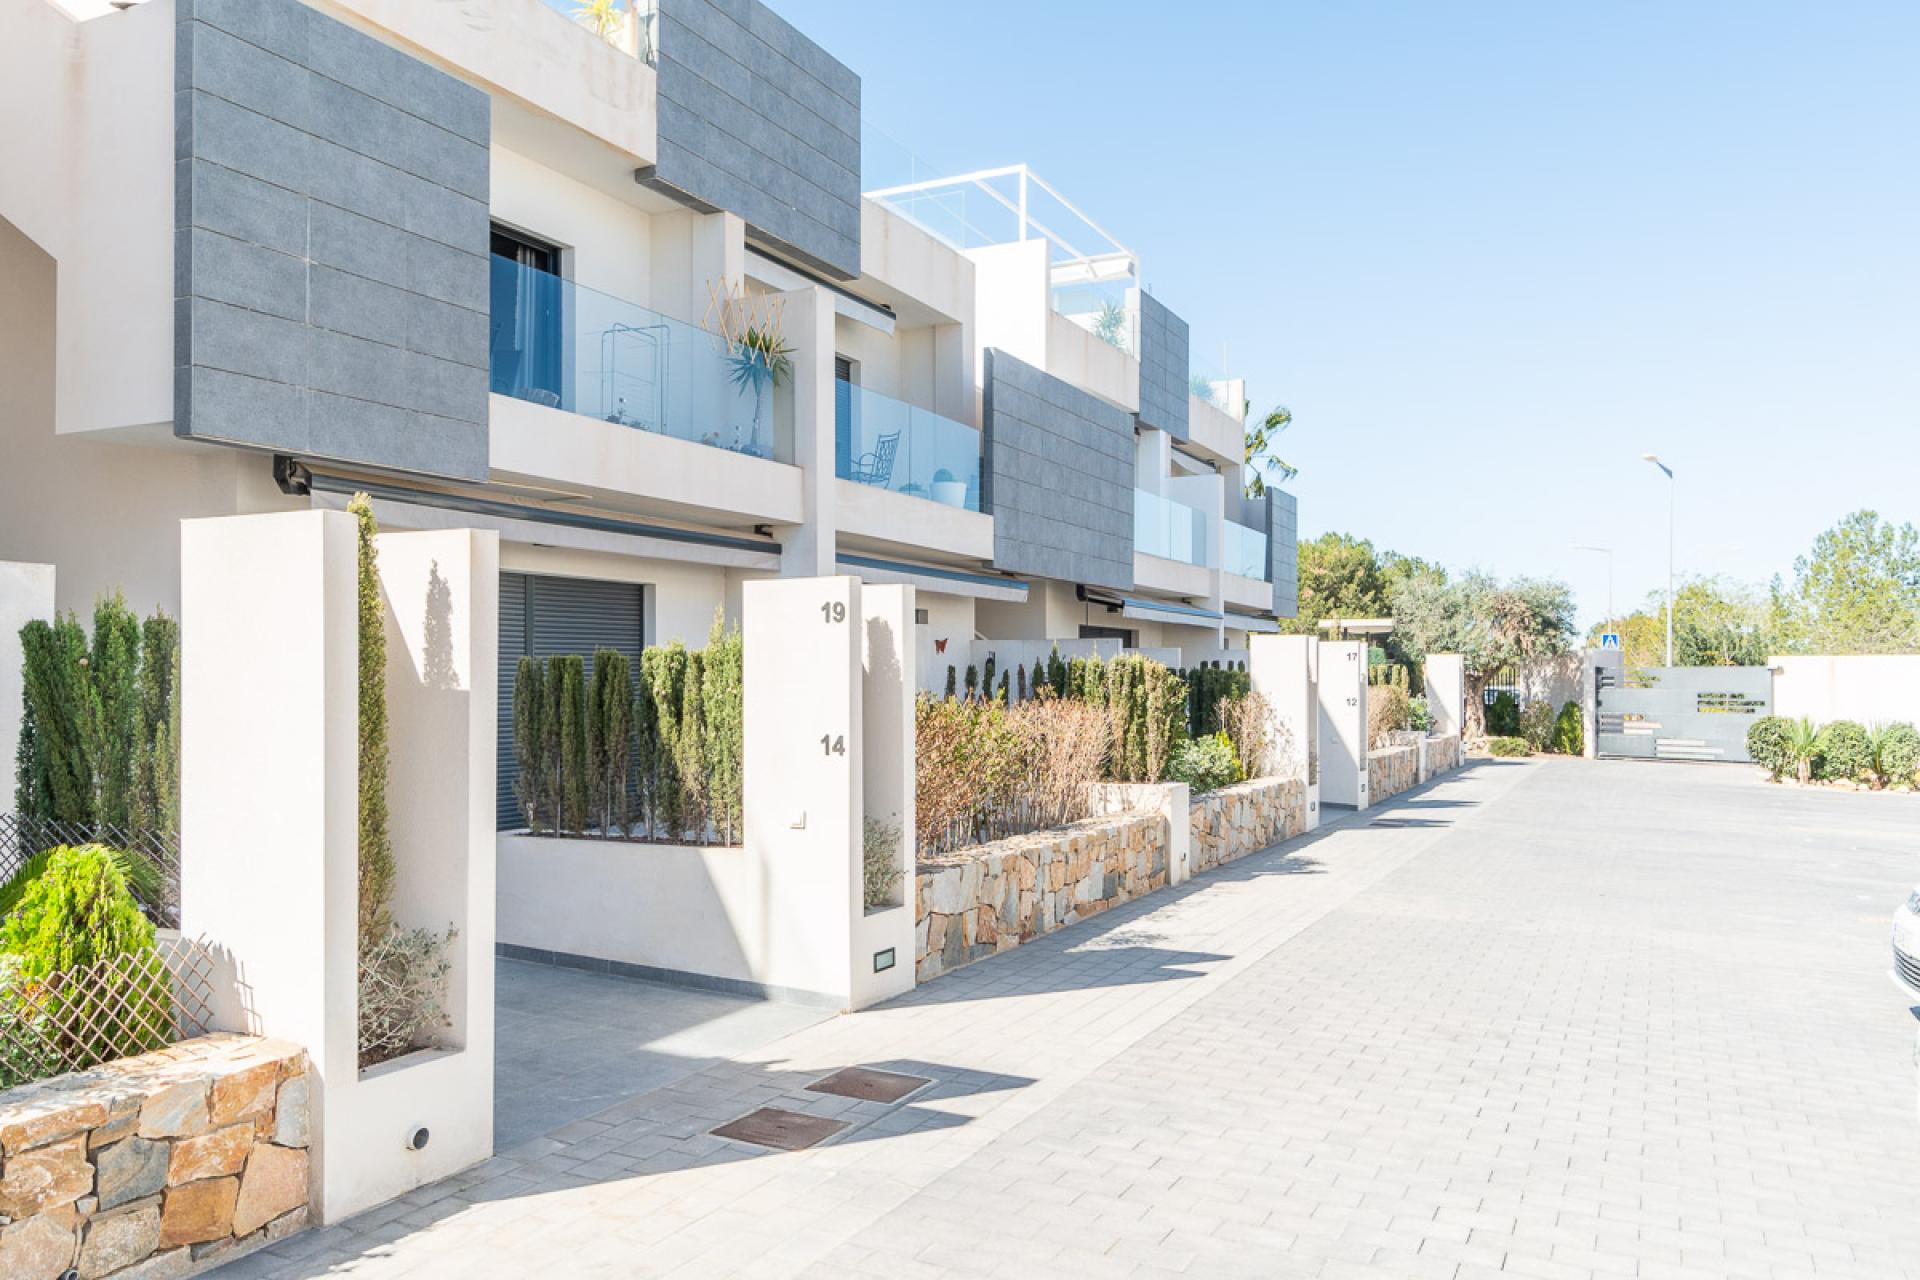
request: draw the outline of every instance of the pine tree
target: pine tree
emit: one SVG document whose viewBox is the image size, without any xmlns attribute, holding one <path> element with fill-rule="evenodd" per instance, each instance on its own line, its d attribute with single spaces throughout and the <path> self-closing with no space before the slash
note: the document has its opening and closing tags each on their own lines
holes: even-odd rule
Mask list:
<svg viewBox="0 0 1920 1280">
<path fill-rule="evenodd" d="M 377 571 L 377 526 L 368 494 L 355 493 L 347 509 L 356 519 L 357 556 L 358 746 L 358 922 L 361 956 L 387 935 L 390 927 L 389 909 L 395 877 L 386 797 L 389 765 L 384 610 Z"/>
</svg>

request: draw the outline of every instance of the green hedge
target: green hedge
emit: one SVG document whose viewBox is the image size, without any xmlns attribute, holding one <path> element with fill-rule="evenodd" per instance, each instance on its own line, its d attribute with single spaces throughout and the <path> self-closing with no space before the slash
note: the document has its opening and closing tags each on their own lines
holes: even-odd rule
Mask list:
<svg viewBox="0 0 1920 1280">
<path fill-rule="evenodd" d="M 1487 749 L 1493 756 L 1506 758 L 1530 756 L 1530 746 L 1524 738 L 1513 736 L 1493 736 L 1488 739 Z"/>
</svg>

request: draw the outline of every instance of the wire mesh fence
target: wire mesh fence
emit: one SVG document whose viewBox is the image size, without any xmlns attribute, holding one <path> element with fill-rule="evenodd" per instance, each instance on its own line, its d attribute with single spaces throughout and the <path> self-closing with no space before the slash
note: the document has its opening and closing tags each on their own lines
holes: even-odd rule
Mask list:
<svg viewBox="0 0 1920 1280">
<path fill-rule="evenodd" d="M 92 964 L 30 978 L 13 969 L 0 970 L 0 1089 L 155 1050 L 205 1032 L 211 1024 L 214 958 L 205 944 L 163 931 L 153 951 L 109 956 Z"/>
<path fill-rule="evenodd" d="M 150 919 L 163 928 L 179 927 L 180 844 L 177 833 L 102 824 L 64 822 L 9 813 L 0 815 L 0 884 L 11 880 L 21 867 L 46 850 L 63 845 L 103 844 L 126 852 L 149 863 L 155 872 L 153 887 L 133 886 L 136 898 Z"/>
</svg>

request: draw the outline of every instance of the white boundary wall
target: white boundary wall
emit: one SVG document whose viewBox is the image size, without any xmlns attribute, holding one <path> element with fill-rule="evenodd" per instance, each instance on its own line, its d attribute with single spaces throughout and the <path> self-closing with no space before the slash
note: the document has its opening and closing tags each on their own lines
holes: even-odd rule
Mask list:
<svg viewBox="0 0 1920 1280">
<path fill-rule="evenodd" d="M 1326 641 L 1319 645 L 1318 701 L 1321 714 L 1321 801 L 1365 810 L 1370 805 L 1367 730 L 1367 644 L 1362 641 Z"/>
<path fill-rule="evenodd" d="M 1920 655 L 1812 655 L 1771 657 L 1768 664 L 1774 669 L 1772 714 L 1792 718 L 1808 717 L 1820 725 L 1843 718 L 1869 726 L 1903 721 L 1920 725 Z"/>
<path fill-rule="evenodd" d="M 389 649 L 390 805 L 398 871 L 393 913 L 400 926 L 458 930 L 451 954 L 448 1048 L 415 1054 L 361 1074 L 357 1062 L 357 659 L 355 521 L 343 512 L 313 511 L 182 521 L 183 933 L 207 937 L 227 966 L 215 1009 L 215 1027 L 282 1037 L 304 1044 L 314 1065 L 312 1202 L 321 1222 L 333 1222 L 486 1159 L 492 1151 L 494 893 L 492 819 L 495 769 L 498 543 L 494 533 L 465 530 L 382 535 L 379 541 Z M 420 1127 L 430 1134 L 423 1150 L 409 1150 L 406 1139 Z"/>
<path fill-rule="evenodd" d="M 23 655 L 19 632 L 26 623 L 37 619 L 51 622 L 55 612 L 55 566 L 22 562 L 0 561 L 0 751 L 4 749 L 9 785 L 0 805 L 11 807 L 16 783 L 14 748 L 19 739 L 22 711 L 23 681 Z"/>
<path fill-rule="evenodd" d="M 1465 728 L 1465 679 L 1464 656 L 1456 654 L 1429 654 L 1423 662 L 1423 691 L 1433 718 L 1432 734 L 1440 736 L 1463 735 Z"/>
<path fill-rule="evenodd" d="M 1277 762 L 1277 774 L 1311 779 L 1310 761 L 1319 755 L 1321 723 L 1316 686 L 1319 640 L 1311 636 L 1251 634 L 1246 655 L 1252 690 L 1268 700 L 1276 725 L 1276 741 L 1284 746 L 1284 757 Z M 1303 831 L 1314 831 L 1319 824 L 1319 782 L 1307 782 Z"/>
</svg>

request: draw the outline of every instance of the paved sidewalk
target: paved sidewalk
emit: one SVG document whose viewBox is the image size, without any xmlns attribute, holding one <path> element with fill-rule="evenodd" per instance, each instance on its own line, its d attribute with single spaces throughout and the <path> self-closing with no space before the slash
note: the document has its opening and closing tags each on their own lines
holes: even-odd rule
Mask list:
<svg viewBox="0 0 1920 1280">
<path fill-rule="evenodd" d="M 1799 793 L 1759 785 L 1747 771 L 1567 762 L 1482 765 L 1339 825 L 940 980 L 885 1008 L 808 1027 L 743 1060 L 719 1063 L 346 1224 L 295 1238 L 218 1273 L 242 1276 L 936 1276 L 1871 1276 L 1920 1274 L 1920 1148 L 1914 1127 L 1913 1024 L 1884 977 L 1887 912 L 1914 877 L 1910 798 Z M 855 1121 L 837 1141 L 778 1156 L 707 1135 L 710 1128 L 766 1104 Z M 854 1063 L 927 1075 L 933 1085 L 891 1107 L 803 1091 L 805 1083 Z"/>
</svg>

